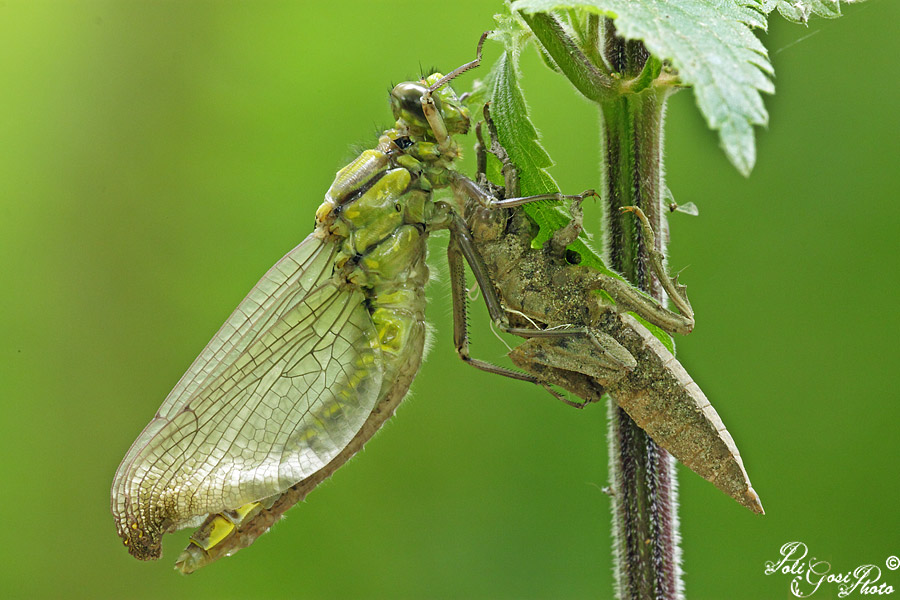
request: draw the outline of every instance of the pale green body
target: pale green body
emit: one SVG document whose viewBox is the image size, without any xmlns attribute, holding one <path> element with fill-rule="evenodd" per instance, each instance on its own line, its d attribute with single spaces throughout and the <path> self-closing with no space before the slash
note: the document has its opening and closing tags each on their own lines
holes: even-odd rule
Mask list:
<svg viewBox="0 0 900 600">
<path fill-rule="evenodd" d="M 120 536 L 135 558 L 158 559 L 163 534 L 206 521 L 178 563 L 187 572 L 249 544 L 288 508 L 359 450 L 389 416 L 406 393 L 421 363 L 425 340 L 426 241 L 430 230 L 447 227 L 450 206 L 432 201 L 432 189 L 450 185 L 449 168 L 459 152 L 452 140 L 439 147 L 401 101 L 393 98 L 397 124 L 380 138 L 377 148 L 366 151 L 338 173 L 316 215 L 316 230 L 265 275 L 206 347 L 131 448 L 117 471 L 112 490 L 112 510 Z M 435 94 L 451 133 L 466 131 L 469 117 L 449 87 Z"/>
</svg>

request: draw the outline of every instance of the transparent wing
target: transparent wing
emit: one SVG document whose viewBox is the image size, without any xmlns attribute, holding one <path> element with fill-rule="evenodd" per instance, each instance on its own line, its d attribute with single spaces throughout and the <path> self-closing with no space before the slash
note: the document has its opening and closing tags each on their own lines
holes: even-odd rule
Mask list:
<svg viewBox="0 0 900 600">
<path fill-rule="evenodd" d="M 379 398 L 382 380 L 382 364 L 377 336 L 361 292 L 337 285 L 332 279 L 334 246 L 311 236 L 280 260 L 256 285 L 184 375 L 122 461 L 114 481 L 112 507 L 118 517 L 140 511 L 146 520 L 186 527 L 197 516 L 223 511 L 282 492 L 323 467 L 346 446 L 363 424 Z"/>
</svg>

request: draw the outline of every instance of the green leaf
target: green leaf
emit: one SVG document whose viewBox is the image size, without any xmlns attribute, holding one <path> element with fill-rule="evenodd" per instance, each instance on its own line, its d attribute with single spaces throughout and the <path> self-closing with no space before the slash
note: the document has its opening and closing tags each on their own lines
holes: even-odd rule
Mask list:
<svg viewBox="0 0 900 600">
<path fill-rule="evenodd" d="M 527 33 L 515 22 L 506 21 L 502 15 L 498 15 L 498 29 L 494 39 L 500 39 L 506 47 L 486 80 L 490 90 L 491 113 L 499 140 L 515 166 L 519 177 L 520 194 L 524 196 L 559 192 L 558 186 L 547 170 L 553 163 L 538 140 L 538 133 L 530 119 L 525 101 L 521 93 L 519 83 L 518 52 Z M 568 224 L 572 217 L 566 209 L 553 202 L 538 202 L 525 205 L 523 208 L 541 229 L 535 240 L 536 245 L 542 244 L 549 239 L 553 232 Z M 568 247 L 581 256 L 581 264 L 592 267 L 604 273 L 621 278 L 605 266 L 598 253 L 588 245 L 585 234 L 580 238 Z"/>
<path fill-rule="evenodd" d="M 840 0 L 761 0 L 761 10 L 768 14 L 777 8 L 778 12 L 786 19 L 798 23 L 807 24 L 810 14 L 826 18 L 836 18 L 841 16 Z M 860 0 L 844 0 L 845 3 L 853 3 Z"/>
<path fill-rule="evenodd" d="M 660 59 L 669 60 L 678 71 L 681 81 L 694 87 L 696 102 L 711 128 L 719 131 L 721 143 L 729 159 L 742 174 L 748 175 L 755 162 L 754 125 L 765 125 L 769 119 L 759 92 L 773 93 L 774 87 L 769 77 L 773 72 L 764 47 L 752 32 L 752 27 L 765 28 L 765 17 L 755 0 L 596 0 L 576 2 L 562 2 L 558 0 L 516 0 L 511 8 L 527 12 L 547 12 L 560 9 L 579 8 L 615 19 L 617 33 L 628 39 L 642 40 L 650 52 Z"/>
<path fill-rule="evenodd" d="M 527 107 L 517 83 L 518 75 L 513 51 L 505 50 L 494 65 L 495 75 L 490 95 L 491 113 L 498 132 L 499 141 L 507 151 L 519 174 L 520 193 L 528 195 L 559 192 L 558 186 L 546 169 L 553 165 L 552 161 L 538 140 L 538 134 L 530 120 Z"/>
</svg>

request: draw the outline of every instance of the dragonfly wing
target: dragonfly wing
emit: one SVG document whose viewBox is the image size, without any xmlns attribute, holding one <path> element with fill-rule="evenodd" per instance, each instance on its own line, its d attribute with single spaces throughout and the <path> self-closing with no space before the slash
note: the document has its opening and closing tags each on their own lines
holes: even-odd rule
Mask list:
<svg viewBox="0 0 900 600">
<path fill-rule="evenodd" d="M 310 235 L 274 265 L 256 285 L 223 325 L 168 396 L 157 412 L 157 417 L 168 418 L 182 410 L 185 405 L 206 382 L 219 376 L 266 330 L 297 301 L 331 278 L 335 246 Z"/>
<path fill-rule="evenodd" d="M 193 524 L 208 514 L 230 509 L 282 492 L 323 467 L 346 446 L 367 419 L 380 394 L 383 376 L 381 355 L 375 328 L 361 292 L 332 279 L 333 246 L 311 236 L 277 263 L 252 290 L 189 369 L 125 457 L 114 479 L 112 507 L 121 533 L 135 555 L 159 556 L 158 542 L 163 532 Z"/>
</svg>

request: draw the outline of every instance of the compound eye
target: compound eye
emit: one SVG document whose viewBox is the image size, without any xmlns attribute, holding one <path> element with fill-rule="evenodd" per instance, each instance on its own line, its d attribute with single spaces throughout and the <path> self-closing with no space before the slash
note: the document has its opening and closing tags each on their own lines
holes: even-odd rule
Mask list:
<svg viewBox="0 0 900 600">
<path fill-rule="evenodd" d="M 422 107 L 421 97 L 426 93 L 427 89 L 422 83 L 412 82 L 404 82 L 395 86 L 391 92 L 391 102 L 395 118 L 405 117 L 414 119 L 418 124 L 422 125 L 427 123 Z M 440 98 L 434 97 L 436 107 L 440 110 Z"/>
</svg>

